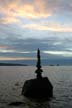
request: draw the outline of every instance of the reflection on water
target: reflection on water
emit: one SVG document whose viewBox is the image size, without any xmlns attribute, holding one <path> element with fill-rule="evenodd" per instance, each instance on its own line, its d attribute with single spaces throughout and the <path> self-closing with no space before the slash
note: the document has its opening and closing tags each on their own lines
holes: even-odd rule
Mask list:
<svg viewBox="0 0 72 108">
<path fill-rule="evenodd" d="M 28 99 L 24 100 L 26 101 L 28 107 L 31 108 L 51 108 L 49 102 L 48 101 L 44 102 L 46 101 L 43 102 L 40 102 L 32 101 Z"/>
<path fill-rule="evenodd" d="M 71 66 L 67 67 L 63 66 L 59 66 L 57 67 L 55 66 L 51 67 L 53 66 L 48 67 L 50 66 L 42 67 L 45 69 L 43 69 L 44 71 L 43 76 L 47 76 L 50 80 L 54 87 L 54 92 L 53 90 L 54 98 L 50 101 L 39 102 L 31 100 L 30 100 L 22 96 L 21 97 L 21 92 L 24 81 L 28 79 L 34 78 L 35 76 L 34 72 L 35 68 L 36 67 L 28 67 L 0 67 L 0 108 L 72 108 L 72 68 Z M 10 106 L 8 105 L 12 102 L 20 102 L 24 103 L 16 107 L 14 106 Z"/>
</svg>

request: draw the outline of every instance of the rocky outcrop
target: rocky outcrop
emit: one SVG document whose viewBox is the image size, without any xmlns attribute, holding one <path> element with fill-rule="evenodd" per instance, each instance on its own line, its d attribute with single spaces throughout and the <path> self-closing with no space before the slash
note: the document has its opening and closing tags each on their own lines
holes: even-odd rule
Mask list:
<svg viewBox="0 0 72 108">
<path fill-rule="evenodd" d="M 44 77 L 40 79 L 35 79 L 27 80 L 24 84 L 22 91 L 22 95 L 27 96 L 25 97 L 38 98 L 44 98 L 49 97 L 49 98 L 53 96 L 53 87 L 51 83 L 50 82 L 47 77 Z"/>
</svg>

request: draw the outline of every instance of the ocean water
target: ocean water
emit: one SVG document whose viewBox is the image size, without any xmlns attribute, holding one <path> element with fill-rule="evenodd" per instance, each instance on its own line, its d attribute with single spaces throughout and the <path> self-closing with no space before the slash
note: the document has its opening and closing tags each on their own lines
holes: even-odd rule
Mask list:
<svg viewBox="0 0 72 108">
<path fill-rule="evenodd" d="M 50 80 L 54 88 L 53 89 L 53 93 L 54 97 L 49 101 L 41 102 L 36 102 L 32 100 L 27 99 L 27 98 L 22 96 L 21 94 L 23 83 L 24 85 L 25 80 L 33 78 L 35 78 L 35 74 L 34 72 L 36 68 L 35 66 L 0 66 L 0 108 L 72 108 L 72 67 L 70 66 L 43 66 L 43 71 L 44 69 L 43 76 L 47 76 Z M 8 105 L 12 102 L 14 102 L 19 101 L 25 103 L 21 105 L 16 107 L 14 106 L 10 106 Z"/>
</svg>

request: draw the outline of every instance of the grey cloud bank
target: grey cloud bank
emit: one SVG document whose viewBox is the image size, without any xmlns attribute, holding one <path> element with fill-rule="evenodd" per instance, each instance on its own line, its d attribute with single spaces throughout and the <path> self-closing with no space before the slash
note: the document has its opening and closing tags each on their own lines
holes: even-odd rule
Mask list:
<svg viewBox="0 0 72 108">
<path fill-rule="evenodd" d="M 40 49 L 42 53 L 42 58 L 54 58 L 63 57 L 61 58 L 66 57 L 72 57 L 72 49 L 71 51 L 72 45 L 72 40 L 68 38 L 63 38 L 63 39 L 55 37 L 51 38 L 53 37 L 50 38 L 49 36 L 49 38 L 37 39 L 32 38 L 28 39 L 30 38 L 26 39 L 19 39 L 15 37 L 16 38 L 11 37 L 13 38 L 8 38 L 8 37 L 4 39 L 0 39 L 0 42 L 2 42 L 2 44 L 0 44 L 0 56 L 11 57 L 20 57 L 18 58 L 23 57 L 34 57 L 32 58 L 36 57 L 36 52 L 37 48 L 41 48 Z"/>
</svg>

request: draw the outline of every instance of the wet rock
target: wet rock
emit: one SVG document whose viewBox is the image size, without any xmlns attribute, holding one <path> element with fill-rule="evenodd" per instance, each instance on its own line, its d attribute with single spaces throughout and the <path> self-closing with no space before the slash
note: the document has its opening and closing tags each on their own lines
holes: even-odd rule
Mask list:
<svg viewBox="0 0 72 108">
<path fill-rule="evenodd" d="M 24 105 L 24 103 L 22 102 L 12 102 L 7 105 L 13 106 L 17 106 Z"/>
<path fill-rule="evenodd" d="M 39 79 L 35 79 L 27 80 L 24 84 L 22 91 L 22 95 L 27 96 L 25 97 L 39 98 L 52 97 L 53 95 L 53 87 L 51 83 L 50 82 L 47 77 L 46 77 Z"/>
</svg>

